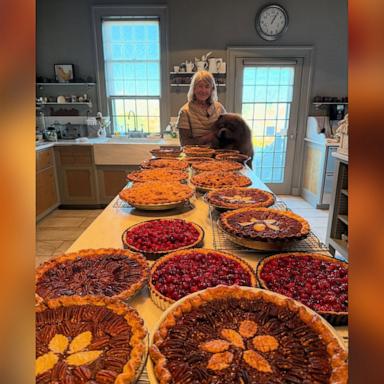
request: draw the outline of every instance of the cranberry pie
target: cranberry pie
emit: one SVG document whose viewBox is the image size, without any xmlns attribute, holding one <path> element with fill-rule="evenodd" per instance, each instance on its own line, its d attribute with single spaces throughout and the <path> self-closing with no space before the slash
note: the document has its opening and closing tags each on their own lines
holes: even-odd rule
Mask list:
<svg viewBox="0 0 384 384">
<path fill-rule="evenodd" d="M 280 242 L 290 240 L 297 240 L 305 238 L 309 233 L 310 230 L 308 222 L 301 217 L 289 211 L 284 211 L 268 208 L 258 208 L 248 207 L 222 213 L 219 219 L 220 226 L 227 234 L 232 235 L 230 239 L 244 240 L 242 245 L 248 246 L 252 244 L 248 241 L 271 242 Z"/>
<path fill-rule="evenodd" d="M 142 168 L 167 168 L 179 170 L 184 170 L 188 168 L 188 164 L 186 161 L 182 160 L 173 159 L 161 158 L 157 158 L 159 159 L 155 159 L 145 160 L 141 165 Z"/>
<path fill-rule="evenodd" d="M 237 209 L 251 206 L 258 207 L 268 207 L 274 204 L 275 200 L 274 195 L 269 192 L 255 188 L 245 188 L 235 187 L 233 188 L 226 188 L 218 190 L 211 191 L 206 195 L 206 199 L 208 203 L 217 208 L 222 209 Z"/>
<path fill-rule="evenodd" d="M 285 295 L 301 302 L 316 311 L 330 322 L 339 324 L 347 322 L 348 308 L 348 264 L 336 259 L 322 254 L 308 253 L 287 253 L 270 256 L 261 260 L 258 265 L 257 274 L 261 287 Z"/>
<path fill-rule="evenodd" d="M 192 165 L 192 168 L 198 171 L 236 171 L 242 169 L 243 167 L 242 165 L 236 162 L 230 161 L 226 161 L 222 160 L 224 161 L 213 161 L 203 162 L 195 164 Z"/>
<path fill-rule="evenodd" d="M 157 168 L 155 169 L 146 169 L 132 172 L 127 175 L 127 179 L 134 182 L 162 181 L 180 181 L 188 179 L 188 173 L 183 171 L 178 170 L 169 168 Z"/>
<path fill-rule="evenodd" d="M 146 282 L 148 278 L 148 265 L 146 259 L 140 254 L 121 249 L 88 249 L 62 255 L 48 261 L 37 268 L 36 275 L 36 294 L 45 299 L 52 299 L 61 296 L 85 296 L 89 295 L 104 296 L 126 299 L 136 293 Z"/>
<path fill-rule="evenodd" d="M 133 185 L 131 188 L 126 188 L 119 193 L 119 197 L 133 206 L 138 206 L 165 205 L 175 203 L 180 203 L 185 201 L 192 197 L 194 190 L 187 185 L 176 182 L 147 182 Z"/>
<path fill-rule="evenodd" d="M 142 252 L 146 254 L 162 254 L 177 250 L 196 246 L 203 241 L 204 233 L 202 228 L 196 224 L 182 219 L 156 219 L 137 224 L 127 229 L 123 234 L 122 238 L 124 246 L 129 248 L 134 251 L 138 252 Z"/>
<path fill-rule="evenodd" d="M 175 301 L 189 294 L 203 289 L 221 284 L 226 285 L 232 285 L 255 286 L 256 282 L 255 275 L 252 269 L 246 262 L 235 256 L 227 253 L 208 249 L 191 249 L 189 250 L 177 251 L 161 258 L 152 267 L 149 285 L 152 299 L 162 310 L 166 308 Z"/>
<path fill-rule="evenodd" d="M 35 371 L 37 384 L 54 383 L 80 383 L 131 384 L 136 381 L 144 364 L 147 350 L 147 333 L 143 325 L 143 321 L 135 310 L 129 307 L 121 301 L 114 299 L 98 297 L 81 297 L 73 296 L 49 300 L 36 307 L 36 356 Z"/>
<path fill-rule="evenodd" d="M 206 191 L 223 188 L 230 187 L 244 187 L 252 184 L 252 181 L 247 177 L 238 173 L 234 172 L 226 172 L 210 171 L 202 172 L 196 175 L 191 178 L 191 182 L 197 187 L 201 190 Z"/>
<path fill-rule="evenodd" d="M 160 384 L 183 383 L 226 384 L 281 383 L 331 383 L 346 384 L 348 380 L 347 353 L 343 344 L 330 326 L 318 315 L 303 305 L 287 297 L 271 292 L 254 288 L 217 286 L 189 296 L 182 300 L 167 313 L 154 335 L 150 353 L 155 366 L 154 370 Z"/>
</svg>

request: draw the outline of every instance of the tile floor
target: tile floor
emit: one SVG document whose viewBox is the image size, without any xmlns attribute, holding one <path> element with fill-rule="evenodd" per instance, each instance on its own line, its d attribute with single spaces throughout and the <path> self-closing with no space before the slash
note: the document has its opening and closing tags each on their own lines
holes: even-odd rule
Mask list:
<svg viewBox="0 0 384 384">
<path fill-rule="evenodd" d="M 56 209 L 37 224 L 36 233 L 36 257 L 35 264 L 37 265 L 49 259 L 50 258 L 66 251 L 72 244 L 92 222 L 102 211 L 101 209 L 89 210 L 64 210 Z M 307 202 L 299 196 L 283 195 L 278 196 L 285 202 L 289 208 L 309 221 L 312 230 L 319 238 L 323 243 L 325 240 L 328 218 L 328 210 L 319 210 L 315 209 Z"/>
</svg>

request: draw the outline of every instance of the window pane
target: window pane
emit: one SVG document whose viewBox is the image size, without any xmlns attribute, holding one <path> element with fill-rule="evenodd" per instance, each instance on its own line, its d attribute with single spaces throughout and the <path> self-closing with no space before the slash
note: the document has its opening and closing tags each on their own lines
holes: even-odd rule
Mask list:
<svg viewBox="0 0 384 384">
<path fill-rule="evenodd" d="M 255 84 L 256 70 L 257 69 L 251 68 L 245 68 L 244 71 L 243 84 L 246 85 L 251 85 Z"/>
<path fill-rule="evenodd" d="M 268 80 L 268 68 L 266 67 L 259 67 L 257 68 L 256 77 L 256 84 L 265 85 L 267 84 Z"/>
<path fill-rule="evenodd" d="M 257 119 L 265 119 L 266 108 L 266 104 L 262 103 L 256 103 L 258 104 L 254 104 L 254 118 Z"/>
<path fill-rule="evenodd" d="M 242 111 L 242 117 L 245 119 L 249 119 L 251 120 L 253 116 L 253 104 L 244 104 Z"/>
</svg>

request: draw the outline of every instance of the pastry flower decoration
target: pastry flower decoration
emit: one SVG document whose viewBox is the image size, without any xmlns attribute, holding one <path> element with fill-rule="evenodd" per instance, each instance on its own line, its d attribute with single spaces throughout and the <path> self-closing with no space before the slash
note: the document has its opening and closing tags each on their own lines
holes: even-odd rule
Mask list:
<svg viewBox="0 0 384 384">
<path fill-rule="evenodd" d="M 243 351 L 242 358 L 248 365 L 257 370 L 265 373 L 272 372 L 272 368 L 268 362 L 259 352 L 270 352 L 276 350 L 279 346 L 278 340 L 274 337 L 269 335 L 263 335 L 255 336 L 259 326 L 254 322 L 249 320 L 245 320 L 240 323 L 238 332 L 232 329 L 222 329 L 221 332 L 222 339 L 218 339 L 205 342 L 199 345 L 199 349 L 208 352 L 214 353 L 210 359 L 207 368 L 215 371 L 224 369 L 230 366 L 234 357 L 233 353 L 227 350 L 232 346 Z M 252 345 L 252 350 L 248 347 Z"/>
<path fill-rule="evenodd" d="M 48 347 L 50 351 L 36 359 L 35 370 L 37 375 L 41 374 L 53 368 L 59 360 L 59 355 L 67 355 L 65 360 L 68 365 L 79 366 L 89 364 L 98 358 L 103 351 L 94 350 L 90 351 L 83 351 L 92 343 L 92 334 L 90 331 L 86 331 L 74 337 L 70 343 L 69 339 L 65 336 L 61 334 L 56 334 L 49 343 Z"/>
<path fill-rule="evenodd" d="M 248 222 L 238 223 L 242 226 L 246 226 L 251 225 L 253 224 L 253 228 L 254 230 L 259 232 L 264 230 L 267 228 L 278 231 L 280 229 L 279 226 L 275 225 L 277 221 L 274 219 L 267 219 L 259 220 L 261 219 L 250 218 L 252 219 Z"/>
</svg>

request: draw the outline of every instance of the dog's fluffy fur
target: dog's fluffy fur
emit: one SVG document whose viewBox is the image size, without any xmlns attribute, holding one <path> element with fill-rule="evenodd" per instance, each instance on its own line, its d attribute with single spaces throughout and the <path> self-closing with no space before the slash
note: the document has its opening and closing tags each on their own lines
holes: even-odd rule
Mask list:
<svg viewBox="0 0 384 384">
<path fill-rule="evenodd" d="M 246 163 L 251 166 L 254 153 L 251 138 L 251 131 L 246 122 L 242 119 L 240 115 L 232 113 L 226 113 L 219 116 L 217 121 L 213 124 L 212 129 L 215 135 L 212 145 L 214 148 L 221 149 L 235 149 L 241 151 L 239 152 L 250 157 L 250 160 Z"/>
</svg>

